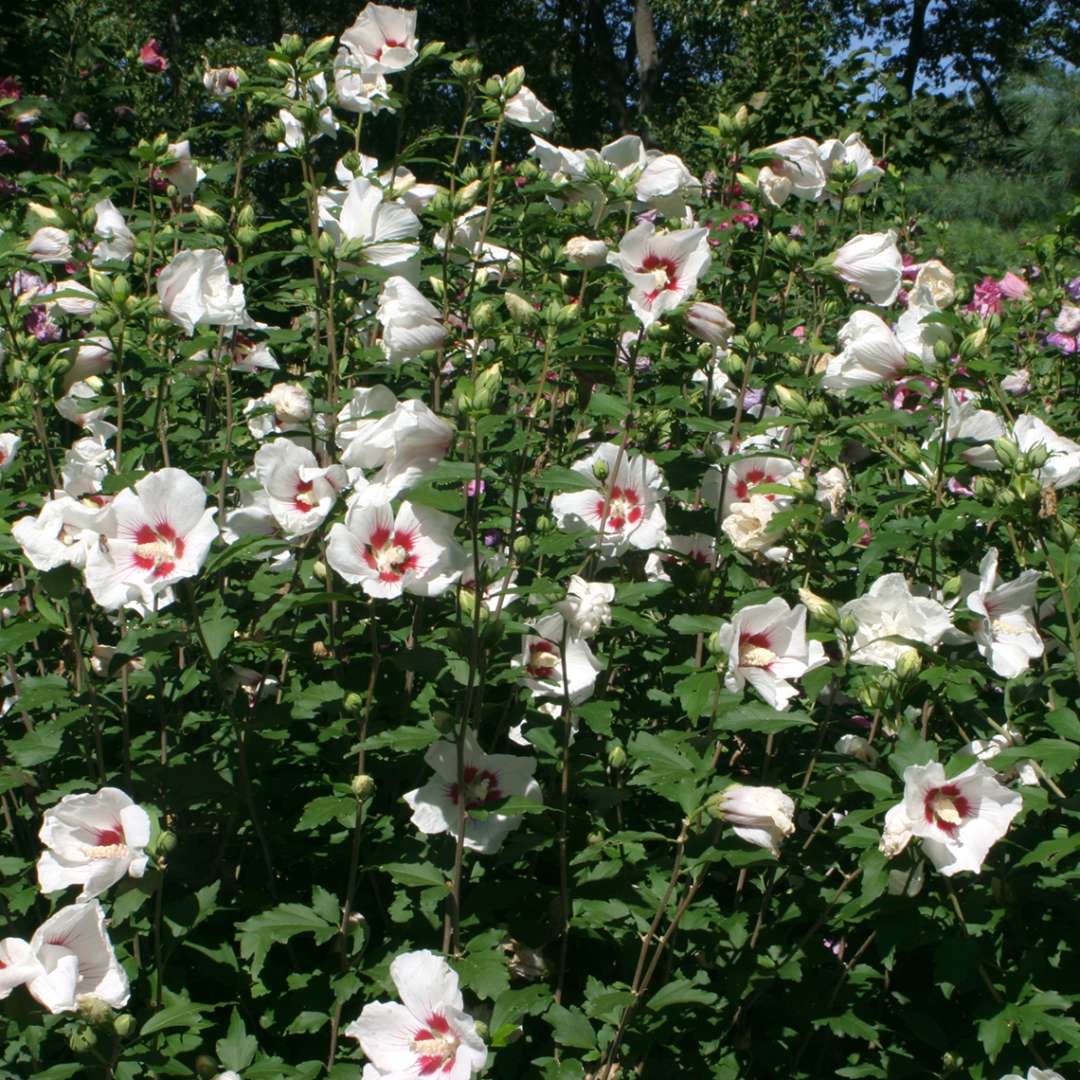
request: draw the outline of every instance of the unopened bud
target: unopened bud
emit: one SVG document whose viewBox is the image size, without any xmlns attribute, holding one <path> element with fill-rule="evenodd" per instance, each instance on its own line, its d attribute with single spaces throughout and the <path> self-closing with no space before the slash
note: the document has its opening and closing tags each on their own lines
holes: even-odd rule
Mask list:
<svg viewBox="0 0 1080 1080">
<path fill-rule="evenodd" d="M 243 205 L 239 211 L 237 217 L 237 221 L 240 226 L 253 226 L 256 221 L 255 211 L 252 205 L 249 203 Z"/>
<path fill-rule="evenodd" d="M 527 326 L 534 322 L 537 314 L 532 304 L 518 293 L 508 290 L 504 295 L 504 301 L 511 317 L 516 324 L 523 326 Z"/>
<path fill-rule="evenodd" d="M 124 1013 L 116 1017 L 113 1022 L 114 1031 L 117 1036 L 122 1039 L 130 1035 L 135 1026 L 135 1019 L 130 1013 Z"/>
<path fill-rule="evenodd" d="M 312 567 L 313 576 L 319 580 L 324 581 L 326 580 L 328 573 L 327 565 L 320 560 L 316 560 Z"/>
<path fill-rule="evenodd" d="M 918 651 L 913 648 L 905 648 L 897 657 L 895 669 L 898 677 L 903 678 L 914 677 L 922 670 L 922 659 Z"/>
<path fill-rule="evenodd" d="M 808 418 L 818 424 L 829 417 L 829 409 L 827 404 L 823 399 L 815 398 L 808 403 L 807 412 Z"/>
<path fill-rule="evenodd" d="M 479 78 L 482 73 L 482 64 L 478 59 L 470 57 L 466 57 L 455 60 L 451 63 L 451 71 L 457 77 L 469 81 L 474 81 Z"/>
<path fill-rule="evenodd" d="M 475 381 L 473 393 L 473 409 L 478 410 L 489 410 L 497 399 L 502 383 L 502 371 L 500 363 L 495 363 L 487 368 L 478 375 Z"/>
<path fill-rule="evenodd" d="M 744 335 L 746 340 L 752 343 L 760 339 L 763 333 L 763 328 L 759 322 L 755 321 L 745 328 Z"/>
<path fill-rule="evenodd" d="M 283 36 L 278 46 L 279 51 L 291 59 L 299 58 L 304 51 L 304 46 L 302 38 L 297 34 L 291 33 Z"/>
<path fill-rule="evenodd" d="M 849 638 L 854 636 L 858 630 L 858 623 L 855 617 L 849 613 L 842 615 L 839 621 L 839 627 L 844 634 Z"/>
<path fill-rule="evenodd" d="M 559 307 L 555 320 L 555 324 L 562 329 L 577 322 L 580 317 L 581 311 L 581 307 L 576 301 L 572 301 Z"/>
<path fill-rule="evenodd" d="M 537 518 L 536 525 L 537 532 L 543 534 L 550 533 L 554 527 L 552 519 L 546 515 L 542 515 Z"/>
<path fill-rule="evenodd" d="M 221 228 L 224 224 L 224 219 L 214 210 L 199 203 L 195 203 L 192 208 L 201 225 L 210 229 L 216 229 Z"/>
<path fill-rule="evenodd" d="M 481 190 L 481 182 L 478 178 L 468 183 L 456 192 L 454 199 L 454 208 L 460 211 L 465 210 L 471 207 L 479 195 Z"/>
<path fill-rule="evenodd" d="M 621 744 L 616 744 L 609 749 L 607 757 L 609 766 L 616 770 L 624 768 L 628 759 L 626 751 Z"/>
<path fill-rule="evenodd" d="M 113 1012 L 112 1007 L 99 997 L 91 994 L 84 994 L 77 997 L 77 1012 L 80 1018 L 91 1024 L 101 1024 L 111 1019 Z"/>
<path fill-rule="evenodd" d="M 354 715 L 358 715 L 362 710 L 364 706 L 364 697 L 359 693 L 354 691 L 346 693 L 343 702 L 343 709 L 347 714 Z"/>
<path fill-rule="evenodd" d="M 982 348 L 986 341 L 988 335 L 988 331 L 987 327 L 983 326 L 966 336 L 962 341 L 958 351 L 962 359 L 969 359 L 978 353 Z"/>
<path fill-rule="evenodd" d="M 358 800 L 363 801 L 370 799 L 375 794 L 376 788 L 376 784 L 373 778 L 367 774 L 358 774 L 352 778 L 350 785 L 351 791 Z"/>
<path fill-rule="evenodd" d="M 933 344 L 933 354 L 936 360 L 942 363 L 948 361 L 952 353 L 951 343 L 947 340 L 938 338 Z"/>
<path fill-rule="evenodd" d="M 610 468 L 605 459 L 597 458 L 592 467 L 592 473 L 596 480 L 602 483 L 607 479 L 610 473 Z"/>
<path fill-rule="evenodd" d="M 808 408 L 808 402 L 803 394 L 780 384 L 776 384 L 773 388 L 775 395 L 780 406 L 784 411 L 799 416 L 806 415 Z"/>
<path fill-rule="evenodd" d="M 521 89 L 524 84 L 525 76 L 525 69 L 521 65 L 513 69 L 506 75 L 502 81 L 502 94 L 504 99 L 508 100 L 516 95 Z"/>
<path fill-rule="evenodd" d="M 532 547 L 532 542 L 530 537 L 525 534 L 521 534 L 514 539 L 512 546 L 513 554 L 520 558 L 528 555 Z"/>
<path fill-rule="evenodd" d="M 726 651 L 724 647 L 720 633 L 717 630 L 708 635 L 706 639 L 706 647 L 710 655 L 717 656 L 724 655 Z"/>
<path fill-rule="evenodd" d="M 992 444 L 995 455 L 1005 469 L 1013 469 L 1018 465 L 1020 457 L 1020 450 L 1016 443 L 1006 437 L 1002 436 L 995 439 Z"/>
<path fill-rule="evenodd" d="M 158 837 L 156 848 L 156 852 L 163 855 L 167 855 L 173 852 L 176 848 L 178 844 L 178 838 L 174 832 L 170 830 L 163 830 Z"/>
<path fill-rule="evenodd" d="M 123 274 L 119 274 L 111 279 L 111 290 L 113 298 L 119 305 L 125 302 L 130 295 L 131 288 L 129 278 Z"/>
<path fill-rule="evenodd" d="M 829 626 L 836 626 L 840 621 L 839 615 L 835 606 L 825 598 L 815 593 L 806 587 L 799 587 L 798 592 L 799 598 L 813 618 Z"/>
<path fill-rule="evenodd" d="M 1023 454 L 1021 458 L 1021 468 L 1028 470 L 1037 470 L 1043 467 L 1049 458 L 1050 452 L 1044 444 L 1036 444 Z"/>
</svg>

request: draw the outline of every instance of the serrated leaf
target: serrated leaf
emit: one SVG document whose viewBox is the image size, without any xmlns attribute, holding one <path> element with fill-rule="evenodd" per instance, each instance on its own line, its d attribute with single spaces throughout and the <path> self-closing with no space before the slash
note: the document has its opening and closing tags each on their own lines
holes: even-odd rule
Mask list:
<svg viewBox="0 0 1080 1080">
<path fill-rule="evenodd" d="M 669 982 L 649 998 L 647 1006 L 650 1010 L 658 1010 L 675 1005 L 693 1004 L 712 1005 L 717 1001 L 717 994 L 697 986 L 685 979 L 676 979 Z"/>
<path fill-rule="evenodd" d="M 413 887 L 445 887 L 447 878 L 445 873 L 430 863 L 390 863 L 379 867 L 384 871 L 397 883 Z"/>
<path fill-rule="evenodd" d="M 258 1047 L 257 1038 L 247 1034 L 245 1024 L 234 1006 L 231 1015 L 230 1024 L 226 1037 L 215 1044 L 218 1057 L 225 1068 L 238 1072 L 247 1068 L 253 1059 Z"/>
<path fill-rule="evenodd" d="M 239 947 L 241 958 L 251 961 L 252 979 L 258 979 L 269 950 L 274 944 L 283 942 L 300 933 L 313 933 L 318 944 L 327 941 L 337 930 L 337 926 L 327 921 L 310 907 L 296 903 L 284 903 L 239 924 Z"/>
<path fill-rule="evenodd" d="M 552 1026 L 554 1040 L 561 1045 L 584 1049 L 592 1049 L 596 1044 L 596 1035 L 591 1023 L 579 1008 L 567 1008 L 554 1003 L 544 1016 Z"/>
</svg>

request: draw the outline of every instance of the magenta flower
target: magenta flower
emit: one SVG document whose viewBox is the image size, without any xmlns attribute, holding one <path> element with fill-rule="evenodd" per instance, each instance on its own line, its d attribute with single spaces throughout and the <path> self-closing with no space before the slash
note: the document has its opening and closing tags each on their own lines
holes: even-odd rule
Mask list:
<svg viewBox="0 0 1080 1080">
<path fill-rule="evenodd" d="M 156 38 L 151 38 L 146 41 L 140 49 L 139 58 L 145 71 L 152 73 L 161 73 L 168 69 L 169 61 L 160 51 L 160 45 Z"/>
</svg>

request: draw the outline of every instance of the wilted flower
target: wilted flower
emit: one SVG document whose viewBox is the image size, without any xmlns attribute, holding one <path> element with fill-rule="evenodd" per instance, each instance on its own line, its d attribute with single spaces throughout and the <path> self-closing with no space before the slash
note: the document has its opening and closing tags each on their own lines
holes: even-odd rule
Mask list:
<svg viewBox="0 0 1080 1080">
<path fill-rule="evenodd" d="M 900 837 L 906 832 L 923 840 L 923 850 L 941 873 L 947 877 L 964 870 L 979 873 L 991 846 L 1005 834 L 1012 820 L 1022 809 L 1022 796 L 1000 785 L 991 769 L 979 762 L 949 780 L 942 766 L 935 761 L 922 765 L 910 765 L 904 771 L 904 801 L 889 811 L 881 848 L 889 857 L 904 845 L 887 837 Z"/>
<path fill-rule="evenodd" d="M 244 74 L 239 67 L 230 67 L 208 68 L 203 73 L 203 84 L 205 88 L 213 97 L 228 97 L 238 86 Z"/>
<path fill-rule="evenodd" d="M 170 63 L 160 50 L 161 46 L 156 38 L 150 38 L 140 47 L 139 59 L 145 71 L 152 73 L 161 73 L 168 69 Z"/>
<path fill-rule="evenodd" d="M 49 306 L 54 305 L 65 314 L 80 318 L 89 318 L 98 307 L 98 301 L 96 295 L 89 289 L 76 280 L 72 279 L 56 283 L 56 291 L 47 303 Z"/>
<path fill-rule="evenodd" d="M 1001 380 L 1001 389 L 1014 396 L 1021 396 L 1029 392 L 1031 375 L 1027 367 L 1015 370 Z"/>
<path fill-rule="evenodd" d="M 871 766 L 876 765 L 880 756 L 867 739 L 855 734 L 849 733 L 841 736 L 837 741 L 834 748 L 837 752 L 853 757 Z"/>
<path fill-rule="evenodd" d="M 444 1080 L 465 1080 L 483 1070 L 487 1059 L 486 1046 L 477 1033 L 473 1018 L 465 1012 L 456 974 L 443 958 L 425 950 L 398 955 L 390 964 L 390 975 L 404 1004 L 378 1002 L 365 1005 L 358 1019 L 346 1027 L 345 1034 L 356 1039 L 380 1076 L 393 1076 L 406 1080 L 437 1075 Z"/>
<path fill-rule="evenodd" d="M 82 885 L 79 902 L 92 899 L 126 876 L 142 878 L 148 859 L 144 849 L 150 838 L 150 818 L 126 793 L 116 788 L 104 787 L 94 794 L 67 795 L 45 812 L 39 835 L 47 849 L 39 858 L 37 865 L 38 882 L 43 892 L 55 892 L 76 884 Z"/>
<path fill-rule="evenodd" d="M 778 788 L 734 784 L 709 799 L 708 808 L 710 815 L 731 825 L 737 836 L 757 846 L 765 848 L 778 858 L 780 845 L 784 838 L 794 832 L 793 816 L 796 808 L 793 800 Z"/>
<path fill-rule="evenodd" d="M 783 530 L 773 520 L 778 510 L 777 506 L 767 495 L 752 494 L 745 500 L 732 503 L 722 523 L 722 530 L 738 551 L 759 552 L 772 561 L 784 561 L 790 554 L 788 549 L 777 545 Z"/>
<path fill-rule="evenodd" d="M 828 510 L 829 514 L 834 517 L 839 517 L 843 507 L 847 492 L 847 479 L 843 470 L 838 467 L 832 467 L 818 474 L 815 479 L 816 483 L 815 500 L 818 504 Z"/>
</svg>

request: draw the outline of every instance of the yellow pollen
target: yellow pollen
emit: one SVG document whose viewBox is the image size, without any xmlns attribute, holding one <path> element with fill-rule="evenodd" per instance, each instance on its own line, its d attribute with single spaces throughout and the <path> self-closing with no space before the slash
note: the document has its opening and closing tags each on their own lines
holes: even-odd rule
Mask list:
<svg viewBox="0 0 1080 1080">
<path fill-rule="evenodd" d="M 934 799 L 934 813 L 941 820 L 952 825 L 959 825 L 963 820 L 962 816 L 958 811 L 953 801 L 950 797 L 938 794 Z"/>
<path fill-rule="evenodd" d="M 777 659 L 777 654 L 766 648 L 755 645 L 745 645 L 740 650 L 739 662 L 741 666 L 766 668 Z"/>
<path fill-rule="evenodd" d="M 664 289 L 668 284 L 670 279 L 666 270 L 662 266 L 650 271 L 655 285 L 659 289 Z"/>
<path fill-rule="evenodd" d="M 380 571 L 396 571 L 396 568 L 408 558 L 408 552 L 402 547 L 398 545 L 393 545 L 381 550 L 376 557 Z"/>
<path fill-rule="evenodd" d="M 560 656 L 546 650 L 534 655 L 532 662 L 533 666 L 542 669 L 558 667 L 560 661 Z"/>
<path fill-rule="evenodd" d="M 83 846 L 83 854 L 88 858 L 96 860 L 120 858 L 127 856 L 128 852 L 127 846 L 122 844 L 112 844 L 114 845 L 91 846 Z"/>
<path fill-rule="evenodd" d="M 1018 626 L 1003 619 L 994 619 L 990 621 L 992 630 L 995 636 L 1023 636 L 1027 631 L 1026 627 Z"/>
<path fill-rule="evenodd" d="M 156 562 L 172 561 L 176 558 L 174 545 L 165 541 L 159 540 L 135 545 L 135 552 L 141 557 L 152 559 Z"/>
</svg>

